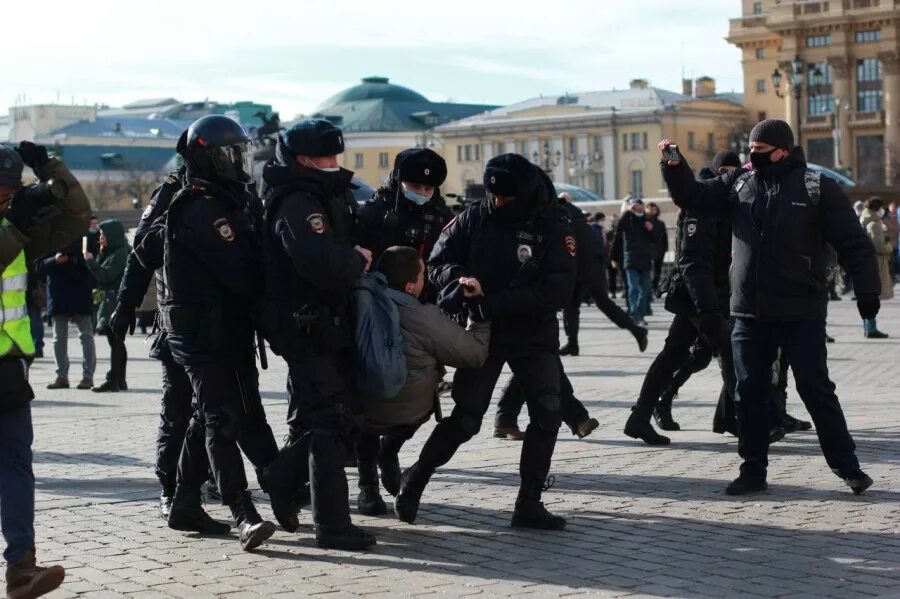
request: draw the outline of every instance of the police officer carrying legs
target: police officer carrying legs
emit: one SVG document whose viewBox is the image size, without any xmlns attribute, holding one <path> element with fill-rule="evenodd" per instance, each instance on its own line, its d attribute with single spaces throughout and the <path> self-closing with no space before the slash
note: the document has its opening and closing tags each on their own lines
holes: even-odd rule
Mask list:
<svg viewBox="0 0 900 599">
<path fill-rule="evenodd" d="M 740 437 L 739 452 L 743 460 L 740 476 L 725 489 L 731 495 L 765 490 L 770 418 L 771 368 L 780 346 L 795 373 L 798 391 L 814 421 L 820 444 L 829 467 L 856 493 L 862 493 L 873 481 L 861 470 L 833 384 L 829 378 L 826 359 L 825 320 L 828 297 L 826 279 L 827 255 L 825 243 L 831 244 L 854 279 L 861 317 L 874 318 L 879 309 L 880 284 L 873 245 L 859 224 L 844 193 L 837 184 L 808 170 L 802 148 L 795 147 L 793 133 L 785 121 L 770 119 L 758 123 L 750 133 L 752 171 L 737 170 L 705 181 L 697 181 L 672 141 L 665 139 L 658 145 L 662 153 L 661 169 L 675 204 L 697 212 L 731 214 L 733 236 L 730 308 L 736 320 L 732 337 L 737 384 L 736 401 Z"/>
<path fill-rule="evenodd" d="M 395 505 L 396 514 L 408 524 L 415 520 L 421 495 L 433 472 L 451 459 L 458 448 L 478 432 L 503 365 L 508 363 L 525 390 L 531 421 L 526 431 L 520 465 L 521 485 L 511 525 L 547 529 L 563 529 L 566 521 L 547 512 L 540 500 L 548 474 L 560 422 L 560 383 L 558 359 L 558 325 L 556 314 L 572 297 L 576 274 L 576 242 L 569 220 L 558 203 L 553 185 L 543 172 L 522 156 L 507 153 L 489 160 L 483 179 L 491 198 L 472 204 L 444 229 L 429 261 L 430 280 L 438 289 L 458 280 L 470 299 L 481 298 L 477 311 L 492 322 L 490 352 L 482 368 L 456 370 L 452 396 L 456 404 L 450 416 L 438 423 L 413 466 L 404 471 Z"/>
<path fill-rule="evenodd" d="M 178 468 L 178 482 L 169 518 L 170 528 L 195 531 L 198 521 L 206 532 L 215 530 L 214 521 L 205 521 L 200 506 L 200 488 L 206 477 L 206 466 L 191 453 L 197 449 L 192 436 L 205 434 L 206 451 L 224 503 L 231 508 L 244 550 L 252 550 L 274 534 L 274 525 L 261 519 L 249 495 L 241 454 L 242 449 L 259 471 L 275 460 L 279 450 L 266 419 L 259 393 L 255 356 L 255 313 L 262 289 L 261 247 L 248 210 L 253 199 L 246 188 L 250 180 L 249 139 L 240 124 L 219 114 L 201 118 L 189 127 L 184 154 L 186 169 L 183 189 L 174 196 L 167 214 L 158 220 L 135 250 L 145 269 L 156 269 L 161 244 L 164 257 L 165 296 L 160 303 L 160 317 L 174 360 L 186 368 L 200 412 L 191 420 Z M 274 510 L 280 498 L 272 496 Z"/>
<path fill-rule="evenodd" d="M 352 448 L 362 401 L 348 383 L 352 365 L 353 332 L 349 311 L 349 297 L 361 274 L 371 265 L 371 252 L 357 245 L 356 204 L 350 192 L 352 172 L 338 167 L 337 156 L 344 151 L 342 131 L 327 120 L 306 120 L 295 125 L 278 140 L 275 157 L 264 166 L 262 194 L 265 203 L 266 287 L 264 326 L 271 348 L 288 361 L 289 421 L 292 437 L 285 452 L 301 442 L 309 446 L 308 467 L 317 544 L 323 548 L 362 549 L 375 545 L 375 537 L 351 524 L 344 464 Z"/>
<path fill-rule="evenodd" d="M 453 217 L 438 189 L 446 178 L 447 170 L 445 160 L 434 151 L 426 148 L 412 148 L 400 152 L 396 157 L 389 179 L 359 211 L 361 244 L 373 252 L 373 262 L 377 263 L 384 250 L 393 246 L 406 246 L 414 248 L 424 260 L 428 258 L 443 228 Z M 380 465 L 386 490 L 395 495 L 399 484 L 398 455 L 401 446 L 415 433 L 415 428 L 406 427 L 380 436 L 369 432 L 361 433 L 357 448 L 360 493 L 357 504 L 360 512 L 367 515 L 386 514 L 387 508 L 379 493 L 378 469 Z M 437 296 L 434 287 L 427 283 L 420 298 L 424 303 L 433 303 Z"/>
</svg>

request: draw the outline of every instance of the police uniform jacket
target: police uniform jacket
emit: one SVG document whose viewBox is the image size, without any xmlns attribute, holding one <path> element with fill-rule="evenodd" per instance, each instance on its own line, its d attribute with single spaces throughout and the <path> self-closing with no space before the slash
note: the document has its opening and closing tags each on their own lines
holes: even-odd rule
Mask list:
<svg viewBox="0 0 900 599">
<path fill-rule="evenodd" d="M 730 214 L 732 222 L 731 312 L 733 316 L 772 321 L 824 320 L 826 316 L 827 293 L 826 274 L 827 261 L 826 242 L 831 244 L 852 276 L 858 296 L 877 296 L 880 290 L 876 261 L 872 245 L 856 218 L 848 199 L 836 182 L 826 177 L 815 177 L 815 185 L 819 186 L 818 202 L 813 200 L 807 191 L 807 167 L 802 149 L 796 147 L 790 156 L 772 165 L 764 174 L 739 170 L 705 181 L 696 181 L 684 159 L 675 168 L 662 163 L 662 172 L 674 201 L 679 206 L 698 213 Z"/>
<path fill-rule="evenodd" d="M 167 213 L 156 220 L 135 249 L 135 254 L 143 267 L 151 273 L 162 266 L 166 289 L 159 306 L 161 323 L 174 358 L 179 364 L 186 365 L 215 361 L 236 364 L 253 359 L 255 319 L 262 287 L 262 253 L 257 232 L 248 211 L 252 198 L 244 187 L 232 183 L 220 184 L 194 177 L 189 172 L 185 178 L 185 187 L 174 197 Z"/>
<path fill-rule="evenodd" d="M 353 336 L 348 309 L 349 295 L 365 268 L 365 258 L 353 248 L 358 244 L 356 204 L 351 192 L 352 172 L 343 169 L 337 173 L 326 173 L 299 166 L 279 139 L 275 157 L 264 166 L 261 193 L 265 206 L 263 237 L 266 255 L 266 282 L 263 329 L 274 351 L 282 356 L 299 357 L 308 352 L 322 353 L 352 346 Z M 300 317 L 311 318 L 314 322 L 300 326 Z"/>
<path fill-rule="evenodd" d="M 443 228 L 454 217 L 443 198 L 439 195 L 420 207 L 402 196 L 397 203 L 396 194 L 385 187 L 376 191 L 374 196 L 361 207 L 359 212 L 360 222 L 361 245 L 371 250 L 375 261 L 390 246 L 409 246 L 417 250 L 424 259 L 428 258 Z M 392 225 L 385 222 L 385 216 L 392 212 L 396 213 L 396 222 Z"/>
<path fill-rule="evenodd" d="M 476 277 L 480 282 L 485 293 L 480 305 L 483 315 L 492 321 L 491 348 L 518 351 L 539 348 L 553 350 L 558 349 L 558 325 L 556 313 L 570 302 L 575 286 L 577 245 L 571 223 L 565 211 L 559 204 L 551 182 L 542 180 L 534 189 L 521 194 L 510 205 L 497 208 L 489 198 L 471 204 L 446 227 L 434 248 L 429 261 L 429 278 L 439 290 L 462 276 Z"/>
</svg>

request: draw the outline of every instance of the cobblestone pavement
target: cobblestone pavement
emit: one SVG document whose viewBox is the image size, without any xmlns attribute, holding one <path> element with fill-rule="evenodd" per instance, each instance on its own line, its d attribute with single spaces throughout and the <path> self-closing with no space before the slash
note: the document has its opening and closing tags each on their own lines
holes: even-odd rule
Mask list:
<svg viewBox="0 0 900 599">
<path fill-rule="evenodd" d="M 709 432 L 719 382 L 712 368 L 691 380 L 675 403 L 675 414 L 682 426 L 669 448 L 650 448 L 620 433 L 650 360 L 661 347 L 668 320 L 663 314 L 651 317 L 651 347 L 639 355 L 630 336 L 612 327 L 593 307 L 583 312 L 582 356 L 564 361 L 579 396 L 602 425 L 589 439 L 578 441 L 562 428 L 553 467 L 557 485 L 544 496 L 550 509 L 570 519 L 567 532 L 523 532 L 507 527 L 518 482 L 519 444 L 492 438 L 490 422 L 431 482 L 415 527 L 390 517 L 353 519 L 378 535 L 379 547 L 363 554 L 316 549 L 307 511 L 299 534 L 278 533 L 255 553 L 243 553 L 234 537 L 202 538 L 169 530 L 156 513 L 157 483 L 152 469 L 160 387 L 157 363 L 147 358 L 147 346 L 136 337 L 128 341 L 130 392 L 110 395 L 43 389 L 53 377 L 52 358 L 37 361 L 31 378 L 39 397 L 34 403 L 38 554 L 42 561 L 63 563 L 69 571 L 65 586 L 52 596 L 133 597 L 283 597 L 326 594 L 330 597 L 425 595 L 544 596 L 590 594 L 611 597 L 900 597 L 900 404 L 895 380 L 900 351 L 900 301 L 886 304 L 879 324 L 895 338 L 880 342 L 865 342 L 854 303 L 846 300 L 832 306 L 830 364 L 863 465 L 876 481 L 870 493 L 856 498 L 826 467 L 813 432 L 793 434 L 772 449 L 769 493 L 749 498 L 730 498 L 722 491 L 737 470 L 736 440 Z M 284 365 L 272 358 L 273 367 L 262 375 L 263 397 L 277 437 L 283 435 L 286 404 Z M 432 425 L 428 425 L 401 453 L 403 463 L 411 463 Z M 788 409 L 799 417 L 807 414 L 792 389 Z M 108 353 L 104 339 L 99 338 L 101 373 Z M 212 514 L 225 520 L 228 509 L 211 505 Z M 69 348 L 78 355 L 77 339 Z M 355 473 L 350 485 L 355 499 Z"/>
</svg>

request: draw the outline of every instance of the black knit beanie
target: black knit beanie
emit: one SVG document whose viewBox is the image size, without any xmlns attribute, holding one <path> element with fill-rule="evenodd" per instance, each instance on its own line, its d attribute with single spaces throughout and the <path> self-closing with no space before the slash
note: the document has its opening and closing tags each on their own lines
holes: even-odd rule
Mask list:
<svg viewBox="0 0 900 599">
<path fill-rule="evenodd" d="M 794 136 L 790 126 L 787 122 L 776 119 L 767 119 L 758 123 L 751 131 L 749 141 L 762 143 L 771 145 L 777 148 L 791 150 L 794 145 Z"/>
<path fill-rule="evenodd" d="M 710 164 L 710 168 L 713 173 L 718 173 L 719 168 L 724 167 L 733 167 L 740 168 L 742 165 L 740 159 L 736 153 L 726 150 L 724 150 L 717 153 Z"/>
</svg>

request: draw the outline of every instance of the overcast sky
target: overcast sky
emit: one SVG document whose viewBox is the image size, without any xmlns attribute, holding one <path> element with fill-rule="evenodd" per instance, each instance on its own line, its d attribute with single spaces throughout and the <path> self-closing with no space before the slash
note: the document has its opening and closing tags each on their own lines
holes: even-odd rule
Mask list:
<svg viewBox="0 0 900 599">
<path fill-rule="evenodd" d="M 11 1 L 4 9 L 4 51 L 0 53 L 0 111 L 23 93 L 30 102 L 97 102 L 115 106 L 142 98 L 171 96 L 183 101 L 210 99 L 225 102 L 247 99 L 272 104 L 286 118 L 312 111 L 322 100 L 370 75 L 388 76 L 394 82 L 414 89 L 432 100 L 506 104 L 539 95 L 626 87 L 631 78 L 645 77 L 655 86 L 680 92 L 681 75 L 715 77 L 720 91 L 742 91 L 740 52 L 725 42 L 729 18 L 740 16 L 739 0 L 551 0 L 547 2 L 460 0 L 307 1 L 225 2 L 221 0 L 175 0 L 136 1 L 80 0 L 43 6 Z"/>
</svg>

